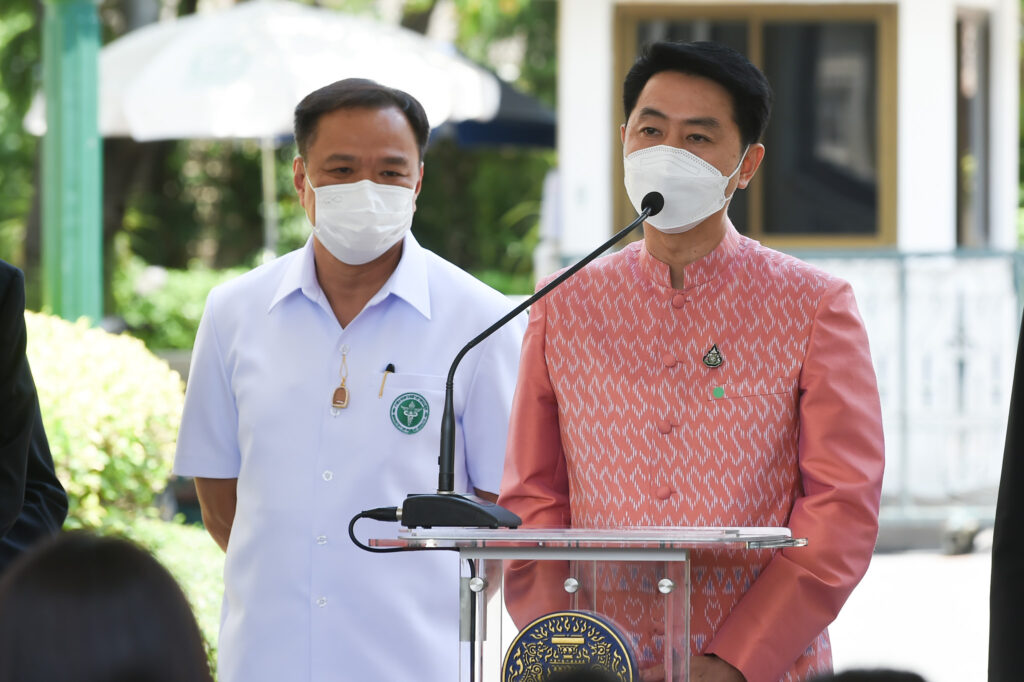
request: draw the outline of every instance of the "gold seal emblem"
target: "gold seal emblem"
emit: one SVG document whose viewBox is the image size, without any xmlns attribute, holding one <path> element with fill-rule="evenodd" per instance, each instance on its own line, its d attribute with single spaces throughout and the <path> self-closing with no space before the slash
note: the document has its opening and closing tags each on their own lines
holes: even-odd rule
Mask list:
<svg viewBox="0 0 1024 682">
<path fill-rule="evenodd" d="M 509 647 L 502 667 L 501 682 L 543 682 L 549 675 L 582 667 L 607 673 L 622 682 L 637 682 L 639 678 L 637 666 L 630 646 L 612 623 L 597 614 L 575 611 L 561 611 L 542 616 L 523 628 Z"/>
</svg>

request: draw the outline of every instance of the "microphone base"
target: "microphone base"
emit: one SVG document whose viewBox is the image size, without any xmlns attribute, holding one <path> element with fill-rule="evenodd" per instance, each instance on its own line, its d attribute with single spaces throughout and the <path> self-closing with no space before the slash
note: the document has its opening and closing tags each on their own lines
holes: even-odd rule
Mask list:
<svg viewBox="0 0 1024 682">
<path fill-rule="evenodd" d="M 403 504 L 399 518 L 402 525 L 408 528 L 457 527 L 516 528 L 522 524 L 520 517 L 508 510 L 491 502 L 475 496 L 437 493 L 435 494 L 409 494 Z"/>
</svg>

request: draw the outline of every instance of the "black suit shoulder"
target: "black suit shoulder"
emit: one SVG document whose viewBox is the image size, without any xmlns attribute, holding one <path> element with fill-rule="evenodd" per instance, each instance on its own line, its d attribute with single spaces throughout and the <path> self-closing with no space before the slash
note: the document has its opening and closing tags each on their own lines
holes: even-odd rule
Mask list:
<svg viewBox="0 0 1024 682">
<path fill-rule="evenodd" d="M 24 319 L 24 289 L 21 271 L 0 260 L 0 351 L 0 537 L 5 536 L 15 522 L 23 507 L 28 454 L 33 426 L 36 395 L 25 355 L 26 335 Z"/>
<path fill-rule="evenodd" d="M 24 279 L 21 271 L 0 260 L 0 571 L 18 554 L 34 542 L 59 530 L 67 514 L 67 496 L 56 476 L 42 421 L 36 390 L 26 354 L 25 302 Z"/>
</svg>

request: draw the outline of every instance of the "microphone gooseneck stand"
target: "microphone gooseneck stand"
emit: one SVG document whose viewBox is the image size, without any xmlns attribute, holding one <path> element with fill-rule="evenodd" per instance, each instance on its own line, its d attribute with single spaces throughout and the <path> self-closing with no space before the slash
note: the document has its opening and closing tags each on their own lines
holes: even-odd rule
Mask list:
<svg viewBox="0 0 1024 682">
<path fill-rule="evenodd" d="M 360 542 L 354 534 L 354 524 L 360 518 L 372 518 L 383 521 L 399 521 L 408 528 L 423 527 L 505 527 L 514 528 L 521 525 L 521 519 L 509 510 L 476 496 L 454 493 L 454 466 L 455 420 L 453 397 L 455 372 L 463 357 L 473 348 L 603 253 L 650 217 L 660 212 L 664 206 L 664 198 L 659 192 L 650 192 L 643 199 L 640 213 L 636 219 L 578 262 L 573 265 L 466 344 L 455 357 L 447 375 L 444 410 L 442 416 L 440 443 L 438 488 L 436 493 L 409 494 L 401 507 L 386 507 L 362 512 L 352 519 L 349 528 L 350 538 L 360 548 L 376 552 L 402 551 L 408 548 L 371 548 Z"/>
<path fill-rule="evenodd" d="M 455 421 L 453 399 L 455 372 L 460 362 L 469 351 L 619 241 L 648 218 L 660 212 L 664 206 L 664 198 L 659 192 L 649 192 L 643 199 L 640 213 L 636 219 L 578 262 L 572 266 L 466 344 L 455 357 L 448 371 L 440 441 L 438 489 L 436 493 L 408 495 L 401 508 L 385 507 L 363 511 L 352 518 L 348 528 L 350 538 L 355 545 L 369 552 L 384 553 L 437 550 L 446 551 L 458 551 L 451 547 L 371 547 L 361 542 L 355 535 L 354 526 L 360 518 L 370 518 L 382 521 L 399 521 L 408 528 L 423 527 L 502 527 L 515 528 L 521 525 L 521 519 L 509 510 L 476 496 L 458 494 L 454 492 L 454 465 Z M 470 646 L 469 660 L 470 678 L 475 678 L 476 651 Z M 477 614 L 474 600 L 470 606 L 469 616 L 472 630 Z M 470 574 L 476 575 L 476 567 L 473 561 L 468 561 Z"/>
</svg>

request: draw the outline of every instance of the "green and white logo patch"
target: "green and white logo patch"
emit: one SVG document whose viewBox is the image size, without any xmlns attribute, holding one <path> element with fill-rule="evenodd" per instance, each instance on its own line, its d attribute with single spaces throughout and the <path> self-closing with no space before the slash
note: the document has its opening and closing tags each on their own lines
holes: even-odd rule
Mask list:
<svg viewBox="0 0 1024 682">
<path fill-rule="evenodd" d="M 393 402 L 390 409 L 391 420 L 394 426 L 403 433 L 410 434 L 416 433 L 423 429 L 427 422 L 430 410 L 428 401 L 421 395 L 416 393 L 405 393 L 398 396 Z"/>
</svg>

